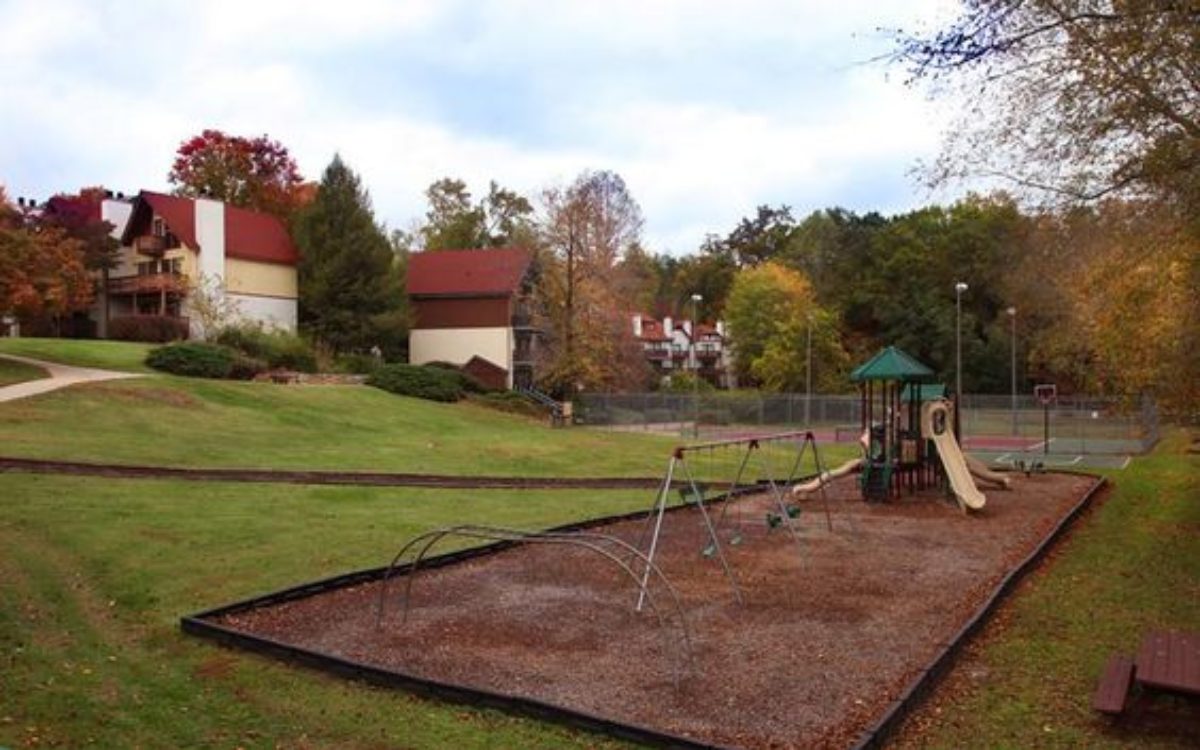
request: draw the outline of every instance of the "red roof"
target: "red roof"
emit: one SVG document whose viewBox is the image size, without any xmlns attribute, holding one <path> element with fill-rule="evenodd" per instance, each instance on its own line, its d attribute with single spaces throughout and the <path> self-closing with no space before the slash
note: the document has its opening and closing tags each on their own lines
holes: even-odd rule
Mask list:
<svg viewBox="0 0 1200 750">
<path fill-rule="evenodd" d="M 225 211 L 226 256 L 247 260 L 292 265 L 298 263 L 299 255 L 282 221 L 276 216 L 227 205 Z"/>
<path fill-rule="evenodd" d="M 407 273 L 407 285 L 409 296 L 509 296 L 517 292 L 532 261 L 530 252 L 521 248 L 499 248 L 495 249 L 429 251 L 410 255 Z"/>
<path fill-rule="evenodd" d="M 646 342 L 653 342 L 670 341 L 670 337 L 665 333 L 663 324 L 659 321 L 644 315 L 641 315 L 641 329 L 642 333 L 638 340 Z"/>
<path fill-rule="evenodd" d="M 293 265 L 297 263 L 299 255 L 283 223 L 278 217 L 225 204 L 225 257 L 254 261 Z M 125 242 L 146 231 L 149 217 L 146 210 L 161 217 L 169 229 L 184 245 L 202 252 L 195 237 L 195 199 L 141 191 L 135 204 L 134 211 L 126 230 Z"/>
</svg>

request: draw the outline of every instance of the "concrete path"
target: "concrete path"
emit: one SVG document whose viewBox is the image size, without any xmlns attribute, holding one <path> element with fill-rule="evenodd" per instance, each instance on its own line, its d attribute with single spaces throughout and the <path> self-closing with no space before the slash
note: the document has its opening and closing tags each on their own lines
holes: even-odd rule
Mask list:
<svg viewBox="0 0 1200 750">
<path fill-rule="evenodd" d="M 9 401 L 32 396 L 56 390 L 79 383 L 142 377 L 138 374 L 72 366 L 13 355 L 0 354 L 2 358 L 39 367 L 48 372 L 48 378 L 24 382 L 0 388 L 0 402 Z"/>
</svg>

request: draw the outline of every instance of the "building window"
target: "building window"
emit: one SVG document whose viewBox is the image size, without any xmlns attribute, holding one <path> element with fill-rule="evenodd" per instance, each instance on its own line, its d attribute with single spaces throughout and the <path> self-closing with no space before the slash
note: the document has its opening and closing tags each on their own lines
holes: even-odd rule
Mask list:
<svg viewBox="0 0 1200 750">
<path fill-rule="evenodd" d="M 165 223 L 162 218 L 155 216 L 152 221 L 152 227 L 151 232 L 154 237 L 165 237 L 167 232 Z"/>
</svg>

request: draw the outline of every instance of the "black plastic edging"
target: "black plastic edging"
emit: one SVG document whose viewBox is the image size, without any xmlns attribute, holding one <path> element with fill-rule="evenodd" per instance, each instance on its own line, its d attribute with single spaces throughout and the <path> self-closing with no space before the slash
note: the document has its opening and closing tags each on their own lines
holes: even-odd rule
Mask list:
<svg viewBox="0 0 1200 750">
<path fill-rule="evenodd" d="M 269 483 L 460 489 L 643 489 L 661 486 L 661 479 L 649 477 L 560 477 L 476 476 L 374 472 L 235 468 L 197 468 L 63 461 L 0 456 L 0 472 L 13 472 L 132 479 L 166 479 L 211 482 Z"/>
<path fill-rule="evenodd" d="M 1098 491 L 1108 483 L 1104 477 L 1080 472 L 1055 472 L 1090 476 L 1097 479 L 1083 497 L 1059 522 L 1031 553 L 1005 576 L 972 617 L 943 647 L 940 653 L 906 687 L 897 700 L 892 703 L 877 722 L 862 733 L 851 747 L 855 750 L 871 750 L 881 747 L 903 722 L 929 695 L 943 676 L 949 671 L 958 655 L 968 642 L 977 634 L 999 605 L 1025 576 L 1032 571 L 1067 529 L 1091 502 Z"/>
<path fill-rule="evenodd" d="M 330 655 L 247 634 L 192 617 L 181 619 L 182 632 L 208 639 L 224 645 L 297 664 L 335 675 L 389 688 L 398 689 L 424 697 L 482 708 L 489 708 L 564 725 L 616 738 L 660 747 L 690 750 L 727 750 L 721 746 L 704 743 L 637 725 L 619 722 L 529 698 L 500 693 L 427 679 L 343 659 Z"/>
<path fill-rule="evenodd" d="M 207 619 L 305 598 L 321 593 L 379 579 L 388 571 L 385 566 L 346 573 L 221 606 L 180 618 L 181 632 L 227 646 L 294 663 L 328 673 L 445 701 L 519 714 L 621 739 L 659 747 L 687 750 L 727 750 L 721 746 L 705 743 L 638 725 L 619 722 L 532 699 L 428 679 L 347 660 L 327 654 L 248 634 L 213 623 Z M 525 543 L 506 540 L 429 557 L 422 561 L 422 569 L 434 569 L 469 559 L 491 555 Z M 646 517 L 647 511 L 641 510 L 553 527 L 545 531 L 563 533 Z M 691 507 L 689 502 L 666 507 L 666 512 L 676 512 Z M 411 562 L 394 568 L 397 575 L 409 572 Z M 728 494 L 742 494 L 759 488 L 746 486 Z M 727 497 L 722 495 L 705 502 L 723 502 Z"/>
</svg>

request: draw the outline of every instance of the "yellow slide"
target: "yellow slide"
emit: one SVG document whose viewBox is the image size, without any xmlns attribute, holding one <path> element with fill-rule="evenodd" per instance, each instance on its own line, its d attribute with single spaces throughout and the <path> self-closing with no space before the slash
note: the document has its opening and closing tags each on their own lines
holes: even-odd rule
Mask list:
<svg viewBox="0 0 1200 750">
<path fill-rule="evenodd" d="M 923 435 L 934 441 L 951 487 L 964 511 L 982 509 L 986 502 L 986 498 L 975 485 L 963 454 L 954 436 L 952 428 L 952 409 L 949 402 L 943 398 L 923 403 L 921 413 L 921 426 Z"/>
<path fill-rule="evenodd" d="M 809 494 L 817 490 L 834 479 L 847 475 L 860 469 L 863 463 L 864 458 L 855 458 L 834 469 L 822 472 L 816 477 L 807 482 L 793 486 L 792 491 L 793 495 Z M 864 430 L 858 441 L 865 456 L 869 448 L 869 430 Z"/>
<path fill-rule="evenodd" d="M 1011 489 L 1011 478 L 1001 473 L 992 470 L 983 462 L 968 453 L 964 453 L 964 457 L 968 468 L 972 475 L 977 478 L 1008 489 Z"/>
<path fill-rule="evenodd" d="M 823 472 L 809 481 L 802 484 L 795 485 L 792 489 L 793 495 L 807 494 L 813 492 L 834 479 L 844 476 L 860 469 L 863 462 L 863 458 L 857 458 L 843 464 L 835 469 Z"/>
</svg>

